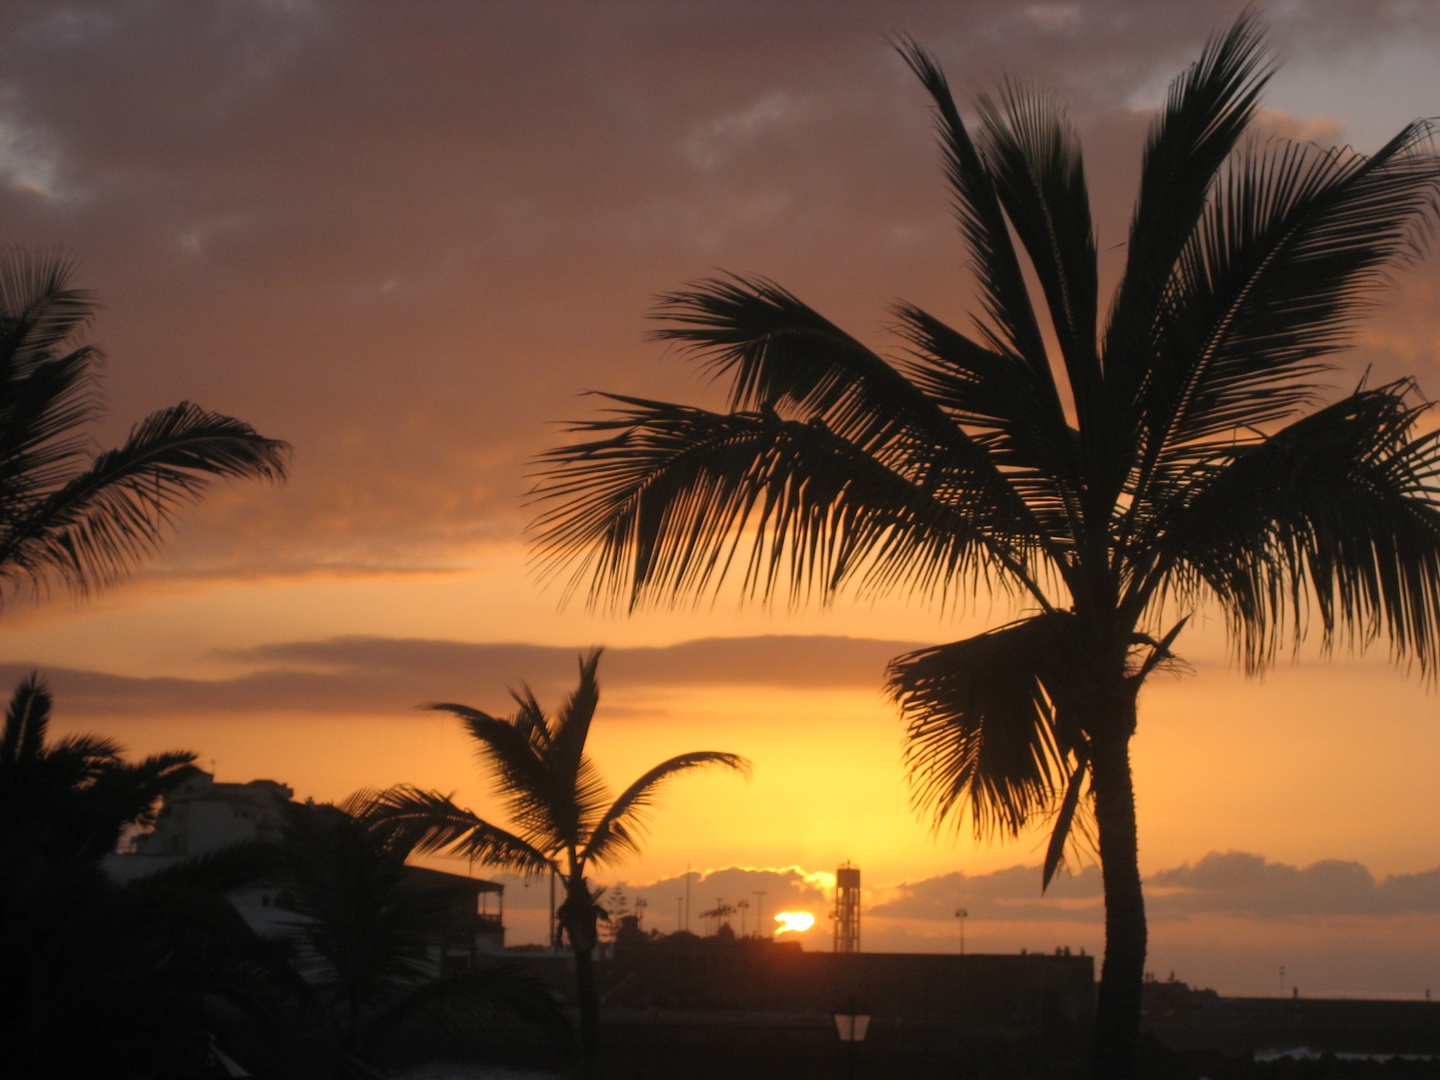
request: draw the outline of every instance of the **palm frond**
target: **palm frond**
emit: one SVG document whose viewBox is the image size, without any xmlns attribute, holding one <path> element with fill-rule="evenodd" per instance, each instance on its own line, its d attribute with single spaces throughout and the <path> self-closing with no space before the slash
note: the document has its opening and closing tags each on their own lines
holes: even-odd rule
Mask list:
<svg viewBox="0 0 1440 1080">
<path fill-rule="evenodd" d="M 1163 500 L 1168 489 L 1185 483 L 1189 468 L 1233 444 L 1235 429 L 1259 429 L 1285 418 L 1313 397 L 1319 357 L 1342 348 L 1373 287 L 1384 282 L 1388 268 L 1413 256 L 1422 229 L 1440 191 L 1440 157 L 1428 150 L 1429 125 L 1411 124 L 1373 156 L 1280 143 L 1241 155 L 1224 175 L 1197 233 L 1182 257 L 1157 340 L 1157 358 L 1148 384 L 1137 507 Z M 1160 489 L 1151 495 L 1151 477 Z"/>
<path fill-rule="evenodd" d="M 1224 35 L 1211 38 L 1197 62 L 1171 84 L 1164 109 L 1151 130 L 1143 158 L 1140 191 L 1131 227 L 1126 266 L 1107 329 L 1104 351 L 1107 381 L 1114 381 L 1117 402 L 1140 386 L 1150 365 L 1152 333 L 1156 314 L 1176 263 L 1203 212 L 1212 181 L 1253 118 L 1260 94 L 1275 69 L 1266 60 L 1267 43 L 1256 12 L 1247 8 Z"/>
<path fill-rule="evenodd" d="M 569 590 L 589 580 L 590 603 L 630 607 L 702 596 L 721 581 L 741 548 L 749 546 L 742 588 L 749 595 L 773 596 L 787 577 L 792 602 L 816 593 L 827 599 L 852 582 L 864 590 L 889 589 L 902 582 L 922 595 L 942 594 L 967 577 L 1016 582 L 1047 602 L 1025 566 L 1034 537 L 1029 521 L 1017 517 L 1012 489 L 960 471 L 918 480 L 896 473 L 816 421 L 802 424 L 767 412 L 723 415 L 641 399 L 611 397 L 628 408 L 614 418 L 582 423 L 572 430 L 612 436 L 560 448 L 541 456 L 550 468 L 534 495 L 553 505 L 534 522 L 539 560 L 550 575 L 570 565 Z"/>
<path fill-rule="evenodd" d="M 402 830 L 407 838 L 412 839 L 415 850 L 430 852 L 448 850 L 485 865 L 526 875 L 560 871 L 551 856 L 528 839 L 491 824 L 469 810 L 456 805 L 450 796 L 406 785 L 391 788 L 376 795 L 369 812 L 372 818 L 391 828 Z"/>
<path fill-rule="evenodd" d="M 1425 403 L 1413 404 L 1413 384 L 1405 382 L 1356 393 L 1297 421 L 1256 445 L 1239 449 L 1231 460 L 1210 464 L 1196 474 L 1187 499 L 1163 521 L 1148 582 L 1171 578 L 1173 590 L 1212 593 L 1225 609 L 1236 646 L 1252 671 L 1267 664 L 1283 641 L 1302 641 L 1312 607 L 1318 617 L 1325 646 L 1344 639 L 1362 647 L 1383 632 L 1398 656 L 1414 658 L 1429 672 L 1440 666 L 1440 434 L 1415 434 L 1416 420 Z"/>
<path fill-rule="evenodd" d="M 929 384 L 885 360 L 771 280 L 735 275 L 727 280 L 709 279 L 663 298 L 657 316 L 673 323 L 654 336 L 683 342 L 711 371 L 732 377 L 731 411 L 773 411 L 781 417 L 819 423 L 860 450 L 887 464 L 903 466 L 921 484 L 923 473 L 960 469 L 992 484 L 999 498 L 1013 478 L 1020 439 L 1012 439 L 1007 459 L 997 460 L 990 440 L 976 439 L 956 423 L 974 420 L 965 409 L 955 410 L 953 402 L 932 397 Z M 1048 374 L 1037 381 L 1034 369 L 1010 355 L 995 352 L 950 331 L 971 347 L 964 359 L 983 366 L 990 382 L 1024 387 L 1008 399 L 992 393 L 990 403 L 1014 405 L 1014 410 L 986 416 L 993 426 L 1014 425 L 1031 429 L 1050 420 L 1049 443 L 1062 449 L 1060 454 L 1042 451 L 1023 460 L 1030 468 L 1051 466 L 1051 475 L 1063 473 L 1068 446 L 1064 416 Z M 1011 497 L 1015 514 L 1023 516 L 1030 507 L 1026 499 Z M 959 378 L 973 377 L 968 365 Z"/>
<path fill-rule="evenodd" d="M 291 854 L 283 845 L 267 841 L 248 841 L 225 846 L 164 867 L 145 879 L 157 885 L 180 884 L 220 894 L 258 883 L 278 879 L 292 862 Z"/>
<path fill-rule="evenodd" d="M 180 505 L 195 500 L 216 478 L 283 478 L 287 445 L 258 435 L 248 424 L 183 403 L 150 415 L 135 427 L 122 447 L 99 454 L 89 469 L 5 521 L 0 537 L 0 575 L 27 578 L 39 586 L 50 573 L 57 573 L 79 592 L 119 578 L 155 547 Z"/>
<path fill-rule="evenodd" d="M 727 279 L 705 279 L 661 298 L 654 316 L 672 324 L 653 333 L 658 339 L 681 342 L 712 374 L 730 376 L 730 407 L 733 412 L 772 408 L 782 415 L 808 420 L 819 417 L 831 429 L 859 447 L 879 454 L 903 439 L 935 443 L 958 453 L 965 438 L 940 409 L 880 356 L 775 283 L 763 278 L 733 275 Z"/>
<path fill-rule="evenodd" d="M 918 307 L 903 303 L 895 305 L 899 333 L 913 346 L 910 358 L 899 367 L 904 376 L 940 407 L 978 444 L 1019 503 L 1017 521 L 1033 530 L 1034 540 L 1058 569 L 1068 569 L 1076 536 L 1084 532 L 1085 510 L 1081 504 L 1082 464 L 1076 453 L 1078 434 L 1070 425 L 1047 380 L 1039 380 L 1028 366 L 979 344 Z"/>
<path fill-rule="evenodd" d="M 6 711 L 3 734 L 0 734 L 0 766 L 13 767 L 38 760 L 42 753 L 53 700 L 47 683 L 37 670 L 24 677 L 13 692 Z"/>
<path fill-rule="evenodd" d="M 13 516 L 17 509 L 31 505 L 37 498 L 57 488 L 85 466 L 90 444 L 82 428 L 101 412 L 95 370 L 99 362 L 98 350 L 86 345 L 62 355 L 36 360 L 0 384 L 0 500 L 0 521 Z"/>
<path fill-rule="evenodd" d="M 1097 335 L 1098 273 L 1089 199 L 1079 142 L 1056 98 L 1008 80 L 1001 85 L 998 100 L 983 95 L 976 100 L 981 116 L 979 150 L 1009 221 L 1027 251 L 1044 293 L 1084 432 L 1103 424 L 1104 418 L 1094 413 L 1102 403 Z"/>
<path fill-rule="evenodd" d="M 490 773 L 494 791 L 502 797 L 515 824 L 529 835 L 553 837 L 558 841 L 566 835 L 564 804 L 568 794 L 547 766 L 543 756 L 549 743 L 549 728 L 532 695 L 527 708 L 522 694 L 516 694 L 523 705 L 513 720 L 498 718 L 468 706 L 452 703 L 431 703 L 424 708 L 448 712 L 460 719 L 469 737 L 475 744 L 476 760 Z"/>
<path fill-rule="evenodd" d="M 609 862 L 622 855 L 639 853 L 638 841 L 649 812 L 654 806 L 660 791 L 668 780 L 685 772 L 717 766 L 730 769 L 748 777 L 753 767 L 747 758 L 732 753 L 708 751 L 686 753 L 672 758 L 647 771 L 618 797 L 592 831 L 585 848 L 585 861 Z"/>
<path fill-rule="evenodd" d="M 602 649 L 596 648 L 579 658 L 579 681 L 556 714 L 553 737 L 544 757 L 546 768 L 551 773 L 554 789 L 569 794 L 563 804 L 566 817 L 564 834 L 578 842 L 593 828 L 608 801 L 609 789 L 595 764 L 584 751 L 589 732 L 599 700 L 599 687 L 596 672 Z"/>
<path fill-rule="evenodd" d="M 1069 772 L 1064 761 L 1084 748 L 1085 737 L 1074 714 L 1074 692 L 1082 650 L 1075 639 L 1076 621 L 1068 612 L 1042 614 L 965 640 L 908 653 L 891 662 L 886 688 L 906 720 L 905 751 L 914 805 L 939 828 L 950 818 L 957 829 L 968 810 L 977 837 L 1004 834 L 1015 835 L 1055 801 Z"/>
<path fill-rule="evenodd" d="M 0 248 L 0 388 L 29 374 L 34 365 L 51 357 L 55 351 L 92 318 L 97 305 L 94 293 L 73 287 L 74 266 L 69 259 L 54 253 L 39 253 L 15 246 Z"/>
<path fill-rule="evenodd" d="M 970 265 L 980 285 L 982 307 L 991 322 L 978 324 L 981 334 L 996 351 L 1014 354 L 1031 366 L 1039 380 L 1048 381 L 1058 401 L 1044 343 L 996 189 L 995 181 L 976 149 L 956 107 L 946 77 L 932 57 L 911 40 L 901 40 L 896 48 L 934 101 L 946 173 L 955 201 L 956 213 L 971 254 Z"/>
</svg>

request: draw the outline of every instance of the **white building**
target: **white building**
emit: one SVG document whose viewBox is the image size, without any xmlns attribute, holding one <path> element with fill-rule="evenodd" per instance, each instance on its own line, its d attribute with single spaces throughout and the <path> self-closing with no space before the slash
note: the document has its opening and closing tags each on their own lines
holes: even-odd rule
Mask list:
<svg viewBox="0 0 1440 1080">
<path fill-rule="evenodd" d="M 271 780 L 255 780 L 245 783 L 216 783 L 212 774 L 201 772 L 165 796 L 153 832 L 131 837 L 121 851 L 104 859 L 103 867 L 114 881 L 129 881 L 148 876 L 166 867 L 236 844 L 256 841 L 277 842 L 284 836 L 284 808 L 294 797 L 290 786 Z M 421 867 L 407 867 L 407 878 L 414 887 L 441 891 L 453 912 L 435 949 L 437 971 L 448 973 L 472 966 L 480 955 L 504 952 L 503 885 L 493 882 Z M 265 883 L 227 893 L 232 904 L 257 934 L 273 937 L 287 933 L 297 916 L 278 904 L 284 887 L 278 883 Z"/>
</svg>

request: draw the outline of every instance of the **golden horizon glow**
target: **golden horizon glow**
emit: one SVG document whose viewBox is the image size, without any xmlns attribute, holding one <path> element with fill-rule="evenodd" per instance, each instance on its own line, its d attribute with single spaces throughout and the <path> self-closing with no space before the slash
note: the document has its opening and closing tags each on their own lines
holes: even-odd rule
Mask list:
<svg viewBox="0 0 1440 1080">
<path fill-rule="evenodd" d="M 815 923 L 815 917 L 807 912 L 781 912 L 774 916 L 775 921 L 782 924 L 775 930 L 776 935 L 788 932 L 802 932 L 811 929 Z"/>
</svg>

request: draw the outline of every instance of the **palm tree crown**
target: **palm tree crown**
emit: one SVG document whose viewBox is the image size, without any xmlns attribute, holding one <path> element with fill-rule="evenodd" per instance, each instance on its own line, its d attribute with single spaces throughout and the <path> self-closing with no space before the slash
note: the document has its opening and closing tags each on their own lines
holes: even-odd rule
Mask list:
<svg viewBox="0 0 1440 1080">
<path fill-rule="evenodd" d="M 677 342 L 731 384 L 728 413 L 611 394 L 612 414 L 574 427 L 587 438 L 542 456 L 536 536 L 540 561 L 601 604 L 631 607 L 709 593 L 737 566 L 749 596 L 900 592 L 944 599 L 988 589 L 1006 590 L 1033 613 L 984 635 L 896 659 L 889 686 L 906 717 L 915 801 L 939 821 L 968 810 L 979 833 L 1015 833 L 1044 813 L 1056 822 L 1043 879 L 1053 874 L 1073 822 L 1093 811 L 1107 892 L 1107 950 L 1099 1000 L 1096 1070 L 1104 1075 L 1132 1073 L 1145 942 L 1128 752 L 1140 682 L 1170 655 L 1185 613 L 1206 602 L 1223 610 L 1240 657 L 1254 671 L 1315 623 L 1325 644 L 1387 637 L 1394 651 L 1433 671 L 1440 654 L 1440 434 L 1416 431 L 1425 403 L 1410 380 L 1360 388 L 1317 407 L 1325 357 L 1343 346 L 1374 285 L 1415 254 L 1435 208 L 1440 169 L 1425 122 L 1412 123 L 1373 154 L 1244 137 L 1271 71 L 1258 21 L 1247 12 L 1175 81 L 1149 135 L 1122 279 L 1101 327 L 1095 242 L 1080 145 L 1055 99 L 1013 81 L 978 99 L 973 137 L 936 62 L 911 41 L 899 50 L 934 101 L 945 168 L 983 310 L 968 335 L 909 303 L 894 308 L 906 353 L 887 360 L 766 278 L 711 279 L 661 298 L 659 338 Z M 1040 289 L 1032 296 L 1021 252 Z"/>
<path fill-rule="evenodd" d="M 665 783 L 680 773 L 715 765 L 748 773 L 749 762 L 735 754 L 707 750 L 678 755 L 649 770 L 612 801 L 608 787 L 584 747 L 600 696 L 596 671 L 602 650 L 596 648 L 580 661 L 580 683 L 553 717 L 547 716 L 527 686 L 512 694 L 519 708 L 512 718 L 498 718 L 464 705 L 440 702 L 426 706 L 458 716 L 490 771 L 495 789 L 507 804 L 513 828 L 503 829 L 455 806 L 448 797 L 405 786 L 382 797 L 391 821 L 422 827 L 421 851 L 448 849 L 484 864 L 525 874 L 551 872 L 561 876 L 596 865 L 612 865 L 635 854 L 648 813 Z"/>
<path fill-rule="evenodd" d="M 613 865 L 638 852 L 644 825 L 664 785 L 679 774 L 714 766 L 749 774 L 748 760 L 728 752 L 700 751 L 677 755 L 651 768 L 615 798 L 585 748 L 599 698 L 597 669 L 602 650 L 596 649 L 580 659 L 578 684 L 553 717 L 546 715 L 527 686 L 512 694 L 519 708 L 512 718 L 498 718 L 464 705 L 440 702 L 427 707 L 452 713 L 462 721 L 510 814 L 511 828 L 498 827 L 439 792 L 401 786 L 378 795 L 371 814 L 407 835 L 406 842 L 421 851 L 449 850 L 483 864 L 527 875 L 551 874 L 562 883 L 566 897 L 557 915 L 575 954 L 581 1021 L 582 1072 L 593 1074 L 598 1009 L 590 964 L 602 910 L 586 876 L 593 866 Z"/>
<path fill-rule="evenodd" d="M 216 478 L 284 479 L 287 444 L 260 436 L 248 424 L 186 402 L 154 412 L 134 426 L 123 445 L 91 457 L 83 427 L 98 416 L 101 402 L 95 384 L 101 357 L 97 348 L 74 341 L 96 309 L 92 294 L 72 286 L 72 268 L 63 260 L 11 249 L 0 253 L 0 585 L 42 588 L 55 577 L 82 593 L 120 578 L 157 547 L 181 504 L 196 500 Z"/>
</svg>

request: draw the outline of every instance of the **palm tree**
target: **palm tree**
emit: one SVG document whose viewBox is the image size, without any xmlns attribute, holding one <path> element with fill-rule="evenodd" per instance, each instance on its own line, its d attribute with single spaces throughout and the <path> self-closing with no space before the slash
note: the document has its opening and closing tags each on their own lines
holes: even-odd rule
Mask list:
<svg viewBox="0 0 1440 1080">
<path fill-rule="evenodd" d="M 123 445 L 91 457 L 83 428 L 101 412 L 95 382 L 101 355 L 95 347 L 74 341 L 97 306 L 91 293 L 71 286 L 72 268 L 62 259 L 12 249 L 0 252 L 0 586 L 28 585 L 39 591 L 58 578 L 80 594 L 118 579 L 156 548 L 181 504 L 197 499 L 215 478 L 284 478 L 287 444 L 260 436 L 248 424 L 186 402 L 154 412 L 134 426 Z"/>
<path fill-rule="evenodd" d="M 168 791 L 194 774 L 195 753 L 164 752 L 134 763 L 124 760 L 122 746 L 106 737 L 73 734 L 53 743 L 46 740 L 53 702 L 49 687 L 36 671 L 20 682 L 11 698 L 0 734 L 0 841 L 5 848 L 35 852 L 49 858 L 94 861 L 113 851 L 126 827 L 153 825 L 158 801 Z"/>
<path fill-rule="evenodd" d="M 1079 144 L 1053 98 L 1012 81 L 979 100 L 973 138 L 936 63 L 912 41 L 898 48 L 934 101 L 947 177 L 984 311 L 968 336 L 909 303 L 894 310 L 907 353 L 888 361 L 767 279 L 707 280 L 661 299 L 658 337 L 678 343 L 731 385 L 729 413 L 614 395 L 612 414 L 576 425 L 586 439 L 542 455 L 536 545 L 541 562 L 601 606 L 635 607 L 708 594 L 736 570 L 747 596 L 830 599 L 845 589 L 941 599 L 1005 589 L 1025 616 L 982 635 L 897 658 L 888 684 L 905 717 L 914 799 L 939 825 L 968 813 L 979 835 L 1015 834 L 1041 816 L 1054 822 L 1042 887 L 1054 873 L 1076 821 L 1095 827 L 1106 893 L 1106 948 L 1098 1000 L 1094 1068 L 1100 1076 L 1133 1075 L 1146 940 L 1129 752 L 1140 684 L 1170 653 L 1188 611 L 1218 605 L 1248 671 L 1258 671 L 1317 622 L 1326 645 L 1387 637 L 1394 652 L 1434 670 L 1440 638 L 1440 443 L 1415 429 L 1425 403 L 1410 380 L 1358 389 L 1318 408 L 1318 378 L 1387 272 L 1410 257 L 1435 205 L 1440 169 L 1425 123 L 1410 124 L 1371 156 L 1277 140 L 1241 142 L 1272 69 L 1258 21 L 1247 12 L 1176 79 L 1149 135 L 1122 279 L 1100 334 L 1095 241 Z M 1043 304 L 1036 307 L 1014 238 L 1019 238 Z"/>
<path fill-rule="evenodd" d="M 490 823 L 438 792 L 401 786 L 376 798 L 377 813 L 389 824 L 416 832 L 419 851 L 451 850 L 479 862 L 526 875 L 551 874 L 562 881 L 564 900 L 557 914 L 574 954 L 580 1022 L 582 1074 L 594 1076 L 599 1011 L 591 956 L 598 939 L 597 922 L 606 915 L 600 903 L 604 889 L 592 890 L 587 875 L 593 866 L 610 865 L 638 852 L 644 823 L 664 783 L 680 773 L 715 765 L 749 774 L 749 761 L 735 754 L 710 751 L 684 753 L 654 766 L 611 802 L 609 788 L 584 749 L 600 694 L 595 671 L 602 651 L 597 648 L 579 660 L 579 684 L 553 718 L 546 715 L 527 686 L 512 694 L 519 708 L 513 718 L 501 719 L 464 705 L 439 703 L 427 707 L 457 715 L 487 766 L 498 794 L 506 801 L 513 824 L 509 830 Z"/>
</svg>

